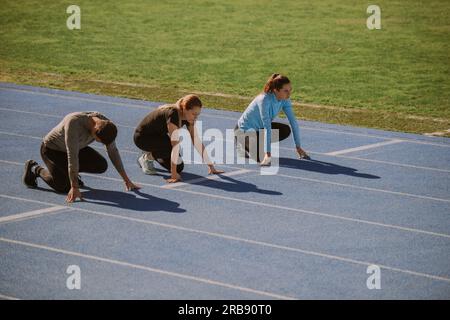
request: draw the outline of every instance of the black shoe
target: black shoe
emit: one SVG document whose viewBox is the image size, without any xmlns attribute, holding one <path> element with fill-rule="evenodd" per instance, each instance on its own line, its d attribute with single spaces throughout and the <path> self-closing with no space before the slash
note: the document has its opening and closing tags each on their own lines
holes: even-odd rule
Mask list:
<svg viewBox="0 0 450 320">
<path fill-rule="evenodd" d="M 25 166 L 23 175 L 22 180 L 25 185 L 29 188 L 36 188 L 37 186 L 37 180 L 36 182 L 37 177 L 35 173 L 33 171 L 33 167 L 37 165 L 37 163 L 33 160 L 28 160 L 25 162 Z"/>
</svg>

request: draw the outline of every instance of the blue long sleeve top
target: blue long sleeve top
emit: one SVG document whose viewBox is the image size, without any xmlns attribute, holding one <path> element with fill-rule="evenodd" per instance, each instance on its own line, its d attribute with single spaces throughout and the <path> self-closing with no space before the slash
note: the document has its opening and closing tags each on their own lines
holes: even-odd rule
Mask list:
<svg viewBox="0 0 450 320">
<path fill-rule="evenodd" d="M 300 140 L 300 130 L 295 116 L 292 109 L 292 104 L 290 99 L 282 100 L 278 100 L 274 93 L 263 93 L 259 95 L 251 102 L 238 121 L 238 127 L 245 132 L 254 130 L 257 131 L 265 128 L 266 132 L 264 139 L 264 152 L 271 152 L 271 125 L 272 121 L 282 109 L 289 121 L 293 134 L 295 144 L 297 147 L 301 147 Z"/>
</svg>

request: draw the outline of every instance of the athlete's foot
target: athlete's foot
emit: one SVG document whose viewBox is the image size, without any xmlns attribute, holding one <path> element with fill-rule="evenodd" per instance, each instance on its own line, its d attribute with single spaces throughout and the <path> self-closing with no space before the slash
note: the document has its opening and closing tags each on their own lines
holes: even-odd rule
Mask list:
<svg viewBox="0 0 450 320">
<path fill-rule="evenodd" d="M 25 163 L 24 171 L 23 175 L 22 180 L 25 185 L 30 188 L 36 188 L 37 186 L 37 176 L 33 170 L 33 167 L 38 165 L 37 164 L 34 160 L 27 160 Z"/>
<path fill-rule="evenodd" d="M 145 174 L 150 175 L 154 175 L 158 173 L 154 167 L 154 160 L 148 160 L 144 158 L 144 154 L 140 156 L 137 161 L 139 166 Z"/>
</svg>

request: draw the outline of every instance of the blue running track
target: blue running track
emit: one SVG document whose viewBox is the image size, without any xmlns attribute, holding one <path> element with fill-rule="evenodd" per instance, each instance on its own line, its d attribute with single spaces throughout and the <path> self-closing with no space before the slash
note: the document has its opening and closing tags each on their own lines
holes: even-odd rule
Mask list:
<svg viewBox="0 0 450 320">
<path fill-rule="evenodd" d="M 43 299 L 450 299 L 450 139 L 303 121 L 299 121 L 304 147 L 312 157 L 311 161 L 296 159 L 291 136 L 280 144 L 280 167 L 277 175 L 261 175 L 258 166 L 250 164 L 216 165 L 227 172 L 223 175 L 208 177 L 206 165 L 186 164 L 182 183 L 167 185 L 164 179 L 169 174 L 161 170 L 158 176 L 145 176 L 135 163 L 139 152 L 132 140 L 134 126 L 159 103 L 0 83 L 0 294 L 0 298 Z M 112 167 L 103 175 L 81 174 L 87 187 L 83 192 L 85 201 L 67 205 L 64 195 L 53 192 L 39 179 L 39 189 L 28 189 L 20 182 L 25 160 L 34 159 L 41 163 L 39 148 L 42 137 L 69 112 L 98 110 L 119 125 L 118 147 L 130 178 L 142 186 L 139 192 L 125 192 L 120 177 Z M 240 113 L 203 108 L 203 131 L 209 128 L 227 129 L 234 127 Z M 81 290 L 69 290 L 67 268 L 72 265 L 80 266 Z M 373 278 L 379 275 L 380 289 L 369 289 L 367 284 L 377 283 Z M 372 268 L 380 272 L 368 273 Z"/>
</svg>

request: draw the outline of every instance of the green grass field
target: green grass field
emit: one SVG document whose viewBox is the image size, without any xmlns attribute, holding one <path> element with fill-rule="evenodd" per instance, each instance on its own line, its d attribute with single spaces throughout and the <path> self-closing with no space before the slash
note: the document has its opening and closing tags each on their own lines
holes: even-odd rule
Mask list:
<svg viewBox="0 0 450 320">
<path fill-rule="evenodd" d="M 411 1 L 286 1 L 244 0 L 210 1 L 205 0 L 175 1 L 126 0 L 118 1 L 21 1 L 3 0 L 0 5 L 0 80 L 163 101 L 171 101 L 189 91 L 203 92 L 202 98 L 208 106 L 242 111 L 250 99 L 260 92 L 267 77 L 274 72 L 284 73 L 292 79 L 294 91 L 292 99 L 299 102 L 335 107 L 300 106 L 297 111 L 300 118 L 415 132 L 437 131 L 450 128 L 450 22 L 448 15 L 450 4 L 449 0 Z M 382 30 L 368 30 L 366 26 L 366 9 L 371 3 L 381 6 Z M 66 9 L 72 3 L 81 7 L 81 30 L 68 30 L 66 26 Z M 217 96 L 210 93 L 222 93 L 226 96 Z"/>
</svg>

